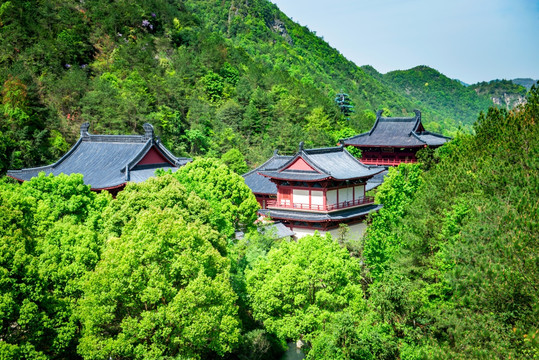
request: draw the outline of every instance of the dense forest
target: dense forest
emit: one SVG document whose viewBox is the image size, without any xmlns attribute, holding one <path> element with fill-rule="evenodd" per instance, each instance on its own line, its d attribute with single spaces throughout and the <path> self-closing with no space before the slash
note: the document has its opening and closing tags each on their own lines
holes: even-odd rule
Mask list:
<svg viewBox="0 0 539 360">
<path fill-rule="evenodd" d="M 477 92 L 445 77 L 433 69 L 421 68 L 381 75 L 371 68 L 359 68 L 308 29 L 293 22 L 268 0 L 238 1 L 183 1 L 149 0 L 133 2 L 93 1 L 89 2 L 48 0 L 35 3 L 11 0 L 3 2 L 0 8 L 0 79 L 2 98 L 0 116 L 0 174 L 10 169 L 48 164 L 58 158 L 76 141 L 80 124 L 90 121 L 94 133 L 140 133 L 144 121 L 152 124 L 167 147 L 177 155 L 219 157 L 231 150 L 239 152 L 251 167 L 265 161 L 276 147 L 285 152 L 292 152 L 302 140 L 309 146 L 330 146 L 338 140 L 367 130 L 373 125 L 375 110 L 385 109 L 387 115 L 411 114 L 415 107 L 423 111 L 423 121 L 430 130 L 454 136 L 458 129 L 469 130 L 479 111 L 485 111 L 492 102 L 487 92 Z M 335 95 L 343 91 L 348 94 L 355 111 L 349 116 L 344 116 L 334 102 Z"/>
<path fill-rule="evenodd" d="M 380 75 L 373 67 L 357 67 L 305 27 L 295 24 L 268 1 L 148 0 L 134 2 L 46 0 L 35 3 L 13 0 L 0 3 L 0 175 L 9 169 L 50 163 L 63 154 L 78 137 L 80 123 L 90 121 L 92 133 L 140 133 L 143 122 L 152 123 L 165 145 L 177 155 L 190 155 L 196 159 L 173 174 L 162 171 L 144 183 L 131 183 L 114 198 L 107 192 L 93 193 L 80 175 L 40 176 L 22 184 L 3 176 L 0 181 L 0 359 L 279 359 L 290 341 L 301 341 L 307 359 L 539 359 L 539 201 L 539 88 L 525 89 L 505 80 L 467 86 L 425 66 Z M 351 238 L 344 226 L 337 237 L 314 235 L 295 241 L 277 239 L 256 224 L 258 204 L 240 174 L 267 159 L 275 148 L 291 154 L 303 140 L 307 147 L 333 145 L 339 139 L 371 128 L 377 108 L 397 117 L 420 107 L 428 129 L 455 136 L 452 141 L 434 151 L 422 151 L 418 164 L 403 164 L 391 170 L 375 196 L 384 208 L 368 218 L 369 226 L 363 239 Z M 335 102 L 335 94 L 345 91 L 356 111 L 345 115 Z M 513 93 L 527 101 L 493 106 L 492 97 Z"/>
<path fill-rule="evenodd" d="M 475 135 L 462 134 L 433 153 L 424 153 L 420 164 L 403 164 L 391 170 L 375 196 L 385 206 L 372 217 L 364 239 L 349 238 L 344 227 L 338 238 L 317 235 L 304 237 L 297 241 L 274 240 L 270 232 L 260 232 L 253 227 L 258 204 L 242 178 L 217 159 L 199 158 L 173 174 L 162 172 L 142 184 L 131 183 L 113 199 L 108 192 L 92 193 L 80 175 L 40 176 L 20 185 L 5 176 L 0 183 L 0 290 L 1 329 L 0 356 L 4 359 L 59 359 L 63 358 L 108 359 L 171 358 L 200 359 L 275 359 L 284 351 L 287 341 L 302 340 L 307 359 L 436 359 L 477 358 L 518 359 L 539 357 L 539 265 L 538 261 L 539 133 L 536 124 L 539 114 L 539 91 L 533 88 L 526 105 L 509 112 L 493 107 L 474 124 Z M 247 235 L 239 241 L 233 237 L 239 229 Z"/>
</svg>

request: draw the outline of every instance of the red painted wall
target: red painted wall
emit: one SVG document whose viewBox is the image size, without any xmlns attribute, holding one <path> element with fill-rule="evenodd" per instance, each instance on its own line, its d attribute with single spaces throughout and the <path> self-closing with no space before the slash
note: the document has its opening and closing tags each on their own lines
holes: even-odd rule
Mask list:
<svg viewBox="0 0 539 360">
<path fill-rule="evenodd" d="M 152 147 L 148 152 L 140 161 L 137 165 L 155 164 L 164 163 L 171 163 L 154 147 Z"/>
<path fill-rule="evenodd" d="M 298 158 L 297 160 L 290 165 L 287 169 L 289 170 L 293 170 L 312 171 L 317 171 L 314 169 L 303 160 L 302 158 Z"/>
</svg>

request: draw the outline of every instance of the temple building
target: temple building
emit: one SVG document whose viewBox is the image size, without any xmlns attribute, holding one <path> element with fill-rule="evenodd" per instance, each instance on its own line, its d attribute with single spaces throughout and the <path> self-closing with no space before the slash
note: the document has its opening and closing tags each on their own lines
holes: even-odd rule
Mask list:
<svg viewBox="0 0 539 360">
<path fill-rule="evenodd" d="M 20 170 L 8 170 L 7 175 L 22 182 L 29 180 L 42 172 L 55 175 L 79 173 L 83 175 L 84 183 L 91 186 L 92 191 L 107 190 L 114 194 L 123 189 L 128 182 L 141 182 L 153 176 L 157 169 L 161 169 L 174 171 L 192 160 L 188 158 L 178 158 L 171 154 L 154 134 L 153 127 L 149 124 L 143 124 L 145 135 L 94 135 L 89 133 L 89 123 L 83 123 L 80 129 L 80 138 L 70 150 L 54 164 L 36 168 L 28 168 Z"/>
<path fill-rule="evenodd" d="M 280 155 L 278 154 L 278 150 L 275 150 L 273 156 L 260 166 L 242 175 L 244 178 L 246 184 L 251 190 L 255 196 L 262 210 L 263 209 L 267 209 L 268 202 L 273 203 L 277 198 L 277 188 L 276 184 L 266 177 L 260 174 L 260 172 L 270 168 L 275 168 L 280 166 L 289 161 L 294 156 Z M 365 191 L 367 192 L 376 188 L 382 184 L 387 171 L 385 170 L 368 179 L 366 184 Z"/>
<path fill-rule="evenodd" d="M 451 139 L 450 138 L 434 133 L 429 132 L 425 130 L 421 122 L 421 111 L 415 110 L 415 117 L 381 117 L 382 111 L 381 110 L 376 113 L 376 122 L 370 131 L 339 141 L 346 146 L 353 146 L 361 149 L 362 153 L 361 162 L 370 165 L 396 166 L 402 163 L 413 163 L 417 161 L 416 154 L 418 150 L 428 147 L 435 148 L 440 146 Z"/>
<path fill-rule="evenodd" d="M 277 150 L 275 150 L 273 155 L 270 159 L 255 169 L 243 175 L 246 184 L 251 190 L 255 196 L 262 210 L 267 208 L 268 201 L 272 201 L 277 199 L 277 188 L 276 184 L 266 177 L 259 174 L 260 171 L 273 168 L 278 168 L 290 160 L 293 156 L 279 155 Z"/>
<path fill-rule="evenodd" d="M 264 204 L 259 213 L 281 222 L 296 234 L 297 238 L 313 233 L 317 230 L 322 233 L 329 232 L 336 236 L 340 224 L 348 224 L 352 237 L 359 237 L 366 227 L 362 222 L 366 215 L 379 209 L 382 205 L 375 205 L 373 198 L 365 195 L 367 180 L 384 170 L 383 168 L 363 165 L 341 146 L 332 148 L 304 149 L 301 143 L 298 153 L 293 156 L 280 156 L 275 153 L 273 157 L 255 171 L 270 183 L 265 183 L 251 172 L 244 175 L 247 184 Z M 275 186 L 275 195 L 272 188 L 270 182 Z M 269 196 L 263 199 L 261 195 Z"/>
</svg>

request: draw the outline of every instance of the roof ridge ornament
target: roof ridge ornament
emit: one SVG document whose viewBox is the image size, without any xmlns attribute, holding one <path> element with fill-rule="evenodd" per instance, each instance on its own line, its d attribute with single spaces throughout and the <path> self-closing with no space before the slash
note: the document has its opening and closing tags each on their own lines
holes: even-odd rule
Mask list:
<svg viewBox="0 0 539 360">
<path fill-rule="evenodd" d="M 89 132 L 90 123 L 88 122 L 84 122 L 86 123 L 81 124 L 80 129 L 80 137 L 84 138 L 89 136 L 90 135 Z"/>
<path fill-rule="evenodd" d="M 154 129 L 152 125 L 148 123 L 144 123 L 143 125 L 144 131 L 145 129 L 144 139 L 146 140 L 153 139 L 154 135 Z"/>
<path fill-rule="evenodd" d="M 299 144 L 299 152 L 303 151 L 304 149 L 304 143 L 302 140 Z"/>
</svg>

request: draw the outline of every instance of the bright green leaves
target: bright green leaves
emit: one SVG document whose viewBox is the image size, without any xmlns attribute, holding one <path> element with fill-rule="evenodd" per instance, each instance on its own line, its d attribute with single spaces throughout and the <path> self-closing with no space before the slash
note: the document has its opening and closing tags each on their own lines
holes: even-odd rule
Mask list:
<svg viewBox="0 0 539 360">
<path fill-rule="evenodd" d="M 245 158 L 238 149 L 233 148 L 225 153 L 221 158 L 221 159 L 231 170 L 240 175 L 245 173 L 249 171 L 249 168 L 245 162 Z"/>
<path fill-rule="evenodd" d="M 88 358 L 124 357 L 129 358 L 175 356 L 193 358 L 204 358 L 224 355 L 238 347 L 241 329 L 236 303 L 237 297 L 231 285 L 225 238 L 213 223 L 215 209 L 193 191 L 188 191 L 169 173 L 140 184 L 131 184 L 114 199 L 107 193 L 95 194 L 84 184 L 80 175 L 51 177 L 42 175 L 20 185 L 2 181 L 0 186 L 0 317 L 3 333 L 0 355 L 7 358 L 75 358 L 78 353 Z"/>
<path fill-rule="evenodd" d="M 225 165 L 214 159 L 198 159 L 179 169 L 174 175 L 185 188 L 188 193 L 193 192 L 201 198 L 209 202 L 213 211 L 210 222 L 214 225 L 219 232 L 225 235 L 229 238 L 233 236 L 235 231 L 252 227 L 257 215 L 256 214 L 259 206 L 254 196 L 251 191 L 246 185 L 242 177 L 232 171 Z"/>
<path fill-rule="evenodd" d="M 366 262 L 370 269 L 373 277 L 378 280 L 393 258 L 395 254 L 401 247 L 401 241 L 397 230 L 399 227 L 406 208 L 415 196 L 421 185 L 422 181 L 421 175 L 422 171 L 419 164 L 400 164 L 398 167 L 389 169 L 389 173 L 385 178 L 384 182 L 378 189 L 376 196 L 377 203 L 383 204 L 383 208 L 376 213 L 372 215 L 373 222 L 367 229 L 364 239 L 364 250 L 363 254 Z"/>
<path fill-rule="evenodd" d="M 79 311 L 83 322 L 83 334 L 79 348 L 81 354 L 89 359 L 120 356 L 131 358 L 145 357 L 184 356 L 198 358 L 204 354 L 214 353 L 222 354 L 231 350 L 239 340 L 239 323 L 237 319 L 237 310 L 234 304 L 236 297 L 230 285 L 228 269 L 230 264 L 211 244 L 219 235 L 208 226 L 198 222 L 188 223 L 175 208 L 160 209 L 153 207 L 136 214 L 126 226 L 121 236 L 110 240 L 105 247 L 102 260 L 86 282 L 86 292 Z"/>
<path fill-rule="evenodd" d="M 80 278 L 95 267 L 100 255 L 100 245 L 93 225 L 99 220 L 97 215 L 107 203 L 107 197 L 90 192 L 89 187 L 83 184 L 81 176 L 69 176 L 47 177 L 42 175 L 21 185 L 10 184 L 3 181 L 0 185 L 0 316 L 4 344 L 0 348 L 0 354 L 8 358 L 75 357 L 75 346 L 77 339 L 78 325 L 73 313 L 76 302 L 81 294 Z"/>
<path fill-rule="evenodd" d="M 323 324 L 332 320 L 334 315 L 348 308 L 353 312 L 360 311 L 363 307 L 362 292 L 360 284 L 360 266 L 356 259 L 350 258 L 349 253 L 328 236 L 315 235 L 302 238 L 296 242 L 282 242 L 279 247 L 274 248 L 251 269 L 246 271 L 248 292 L 255 319 L 263 322 L 266 329 L 277 334 L 281 338 L 298 339 L 304 336 L 315 337 L 323 328 Z"/>
<path fill-rule="evenodd" d="M 224 86 L 223 78 L 218 74 L 210 72 L 201 78 L 201 82 L 210 100 L 214 102 L 219 100 L 221 98 Z"/>
</svg>

